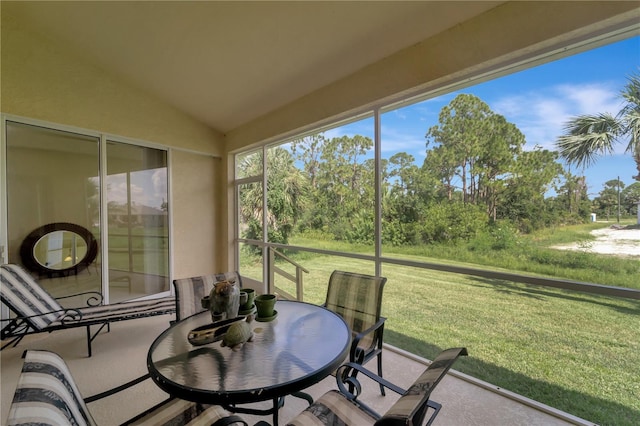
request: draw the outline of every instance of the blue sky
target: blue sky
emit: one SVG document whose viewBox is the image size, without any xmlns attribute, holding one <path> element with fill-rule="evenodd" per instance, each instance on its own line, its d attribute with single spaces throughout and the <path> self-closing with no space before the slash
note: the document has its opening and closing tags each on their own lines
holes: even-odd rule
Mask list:
<svg viewBox="0 0 640 426">
<path fill-rule="evenodd" d="M 459 93 L 471 93 L 482 99 L 495 112 L 502 115 L 524 133 L 527 142 L 524 149 L 530 149 L 537 145 L 555 151 L 555 139 L 562 134 L 565 123 L 575 115 L 609 112 L 615 115 L 620 110 L 622 103 L 619 94 L 628 81 L 628 76 L 640 72 L 640 35 L 625 40 L 555 61 L 386 113 L 382 117 L 382 144 L 383 157 L 388 158 L 396 152 L 407 152 L 414 156 L 418 165 L 422 164 L 425 154 L 425 135 L 430 126 L 435 125 L 441 108 L 446 105 Z M 623 153 L 627 143 L 618 143 L 614 155 L 599 157 L 594 165 L 584 170 L 574 167 L 570 169 L 573 174 L 586 176 L 590 199 L 602 190 L 604 182 L 619 177 L 623 184 L 628 185 L 634 182 L 631 177 L 635 174 L 635 164 L 630 155 Z M 359 134 L 372 137 L 372 118 L 325 132 L 326 137 Z"/>
</svg>

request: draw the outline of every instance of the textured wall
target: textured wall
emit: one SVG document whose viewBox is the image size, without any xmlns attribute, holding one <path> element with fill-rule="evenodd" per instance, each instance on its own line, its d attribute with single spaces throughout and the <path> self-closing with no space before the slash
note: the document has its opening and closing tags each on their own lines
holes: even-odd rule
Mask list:
<svg viewBox="0 0 640 426">
<path fill-rule="evenodd" d="M 220 226 L 220 205 L 211 201 L 224 198 L 220 193 L 222 180 L 225 176 L 224 163 L 211 157 L 223 155 L 224 137 L 201 123 L 141 91 L 132 88 L 115 76 L 108 74 L 57 46 L 52 45 L 42 36 L 24 31 L 17 27 L 9 15 L 2 13 L 2 24 L 0 109 L 2 113 L 71 126 L 208 154 L 201 155 L 176 152 L 172 180 L 173 196 L 174 276 L 186 276 L 192 273 L 221 271 L 226 269 L 226 253 L 220 254 L 227 228 Z"/>
<path fill-rule="evenodd" d="M 217 133 L 201 123 L 146 93 L 129 86 L 116 76 L 107 74 L 70 52 L 61 50 L 60 46 L 51 44 L 43 36 L 18 29 L 11 17 L 3 12 L 1 31 L 1 80 L 0 107 L 3 113 L 12 114 L 144 140 L 157 143 L 221 155 L 224 144 L 223 135 Z"/>
</svg>

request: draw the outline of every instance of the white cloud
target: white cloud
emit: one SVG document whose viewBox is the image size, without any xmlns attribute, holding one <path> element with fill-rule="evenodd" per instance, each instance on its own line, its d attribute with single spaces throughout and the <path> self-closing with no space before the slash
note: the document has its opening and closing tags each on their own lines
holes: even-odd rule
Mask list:
<svg viewBox="0 0 640 426">
<path fill-rule="evenodd" d="M 526 135 L 527 147 L 531 148 L 536 145 L 549 149 L 555 149 L 555 142 L 558 137 L 563 134 L 565 124 L 573 117 L 578 115 L 608 112 L 615 114 L 621 107 L 618 88 L 606 83 L 573 84 L 567 84 L 542 88 L 515 96 L 507 96 L 490 103 L 491 108 L 496 112 L 506 117 L 508 121 L 513 123 Z"/>
<path fill-rule="evenodd" d="M 423 135 L 418 134 L 410 128 L 406 132 L 399 128 L 382 126 L 382 144 L 381 149 L 383 153 L 391 153 L 391 155 L 398 152 L 406 152 L 413 155 L 417 158 L 418 157 L 424 158 L 426 149 L 426 140 Z"/>
<path fill-rule="evenodd" d="M 161 200 L 163 199 L 167 200 L 167 183 L 166 168 L 160 168 L 153 172 L 153 174 L 151 178 L 153 183 L 154 191 L 154 197 Z"/>
<path fill-rule="evenodd" d="M 158 169 L 135 172 L 131 174 L 129 191 L 132 203 L 138 205 L 144 205 L 159 208 L 163 199 L 167 200 L 166 169 Z M 107 183 L 108 187 L 107 196 L 109 202 L 115 202 L 119 204 L 125 204 L 127 201 L 127 189 L 126 176 L 123 174 L 107 176 Z"/>
<path fill-rule="evenodd" d="M 605 83 L 603 84 L 588 84 L 576 86 L 568 85 L 558 86 L 557 90 L 560 95 L 565 97 L 568 102 L 571 102 L 576 114 L 590 114 L 602 112 L 607 112 L 615 114 L 621 105 L 621 100 L 619 96 L 619 88 L 613 88 Z"/>
</svg>

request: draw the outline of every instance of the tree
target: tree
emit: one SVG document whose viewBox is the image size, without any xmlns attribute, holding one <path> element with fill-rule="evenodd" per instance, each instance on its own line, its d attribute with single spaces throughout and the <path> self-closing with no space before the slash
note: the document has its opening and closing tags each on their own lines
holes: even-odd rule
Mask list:
<svg viewBox="0 0 640 426">
<path fill-rule="evenodd" d="M 492 114 L 489 106 L 474 95 L 466 94 L 459 94 L 448 105 L 442 108 L 439 115 L 439 124 L 430 128 L 426 134 L 427 142 L 426 146 L 428 150 L 430 143 L 437 144 L 436 148 L 441 147 L 439 155 L 447 159 L 447 166 L 454 166 L 453 171 L 459 177 L 465 203 L 469 201 L 470 193 L 476 184 L 472 171 L 473 165 L 480 152 L 484 135 L 484 123 Z M 447 176 L 446 180 L 451 181 L 454 176 Z"/>
<path fill-rule="evenodd" d="M 296 140 L 291 143 L 291 151 L 293 156 L 304 163 L 304 171 L 306 172 L 312 189 L 317 189 L 317 178 L 319 170 L 320 158 L 324 144 L 327 143 L 323 133 L 318 133 Z"/>
<path fill-rule="evenodd" d="M 564 180 L 560 186 L 555 188 L 558 195 L 556 200 L 563 212 L 568 212 L 568 215 L 564 219 L 573 223 L 576 222 L 580 223 L 585 221 L 590 210 L 590 203 L 588 199 L 586 180 L 584 176 L 580 176 L 572 175 L 568 170 L 563 173 Z"/>
<path fill-rule="evenodd" d="M 640 201 L 640 182 L 636 182 L 624 188 L 621 193 L 621 202 L 626 212 L 630 214 L 637 214 L 638 204 Z"/>
<path fill-rule="evenodd" d="M 554 222 L 553 212 L 545 198 L 545 194 L 559 178 L 563 171 L 562 165 L 557 160 L 559 155 L 554 151 L 550 151 L 537 146 L 534 150 L 524 151 L 518 156 L 512 173 L 506 180 L 506 187 L 499 202 L 503 206 L 497 219 L 509 219 L 522 232 L 527 233 L 548 225 Z"/>
<path fill-rule="evenodd" d="M 307 208 L 302 212 L 298 230 L 317 230 L 330 235 L 339 240 L 346 240 L 352 242 L 373 242 L 373 232 L 371 227 L 374 222 L 375 162 L 366 156 L 373 146 L 373 141 L 369 138 L 361 135 L 345 136 L 328 139 L 321 132 L 292 142 L 291 151 L 305 172 L 309 182 L 309 202 Z M 383 160 L 381 173 L 382 185 L 386 183 L 386 162 Z"/>
<path fill-rule="evenodd" d="M 620 185 L 625 186 L 618 179 L 615 179 L 604 182 L 603 189 L 599 194 L 599 201 L 605 211 L 608 221 L 613 209 L 616 213 L 619 206 L 620 196 L 619 198 Z"/>
<path fill-rule="evenodd" d="M 319 165 L 318 186 L 315 195 L 313 208 L 319 210 L 323 223 L 323 229 L 329 230 L 336 239 L 356 242 L 373 241 L 373 234 L 369 226 L 374 220 L 374 163 L 366 158 L 367 153 L 373 146 L 373 141 L 369 138 L 359 134 L 352 137 L 346 136 L 332 138 L 323 144 L 321 157 L 322 161 Z"/>
<path fill-rule="evenodd" d="M 267 211 L 268 241 L 286 244 L 296 222 L 304 207 L 304 198 L 307 182 L 306 177 L 295 167 L 292 155 L 285 149 L 279 147 L 268 150 L 267 155 Z M 241 222 L 247 224 L 242 237 L 262 240 L 262 216 L 263 212 L 262 185 L 253 183 L 240 192 L 240 206 Z M 248 176 L 255 175 L 257 170 L 262 169 L 262 151 L 246 158 L 239 166 L 243 174 Z"/>
<path fill-rule="evenodd" d="M 431 127 L 426 134 L 428 149 L 423 168 L 428 170 L 438 178 L 450 201 L 455 194 L 453 183 L 459 181 L 464 203 L 486 206 L 488 218 L 496 219 L 500 194 L 504 190 L 505 178 L 512 173 L 516 157 L 521 151 L 525 141 L 524 135 L 513 124 L 508 122 L 504 117 L 493 112 L 488 105 L 474 95 L 460 94 L 453 99 L 450 104 L 444 107 L 439 114 L 439 124 Z M 431 143 L 434 147 L 429 149 Z"/>
<path fill-rule="evenodd" d="M 569 163 L 584 167 L 590 165 L 595 162 L 598 155 L 605 155 L 613 152 L 614 144 L 618 142 L 627 141 L 625 152 L 631 154 L 635 160 L 638 173 L 633 179 L 640 181 L 640 75 L 636 74 L 629 77 L 629 81 L 621 93 L 624 103 L 623 108 L 614 116 L 609 113 L 603 113 L 592 115 L 583 115 L 572 118 L 565 126 L 566 134 L 558 138 L 556 144 L 562 157 Z"/>
</svg>

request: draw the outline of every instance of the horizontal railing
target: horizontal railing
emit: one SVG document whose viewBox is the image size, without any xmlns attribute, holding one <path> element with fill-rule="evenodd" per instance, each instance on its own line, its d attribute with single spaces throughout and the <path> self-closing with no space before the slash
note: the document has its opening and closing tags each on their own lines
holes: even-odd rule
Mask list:
<svg viewBox="0 0 640 426">
<path fill-rule="evenodd" d="M 596 294 L 601 295 L 631 299 L 640 300 L 640 290 L 635 289 L 582 282 L 566 279 L 526 275 L 509 272 L 454 265 L 425 262 L 348 252 L 338 252 L 330 250 L 273 243 L 266 243 L 254 240 L 239 239 L 239 242 L 267 248 L 269 253 L 278 249 L 312 253 L 371 261 L 377 265 L 390 264 L 414 267 L 493 279 L 500 279 L 520 283 Z M 269 283 L 273 277 L 270 272 Z M 296 262 L 289 259 L 292 264 Z"/>
</svg>

